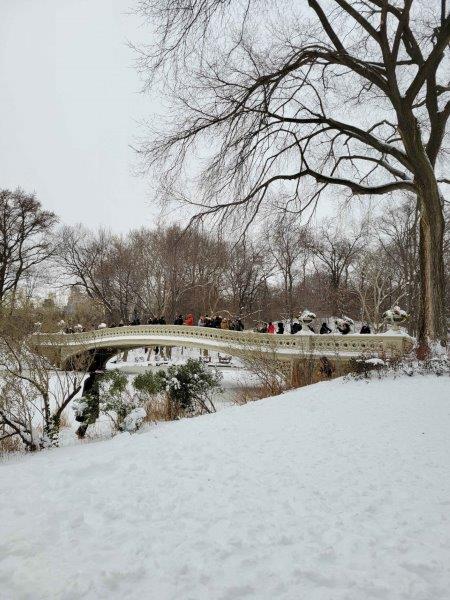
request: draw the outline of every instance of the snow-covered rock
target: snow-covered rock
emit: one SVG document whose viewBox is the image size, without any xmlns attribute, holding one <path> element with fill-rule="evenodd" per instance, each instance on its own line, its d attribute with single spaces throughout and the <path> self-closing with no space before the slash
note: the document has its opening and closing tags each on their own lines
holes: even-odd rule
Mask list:
<svg viewBox="0 0 450 600">
<path fill-rule="evenodd" d="M 449 377 L 419 376 L 367 381 L 335 381 L 318 384 L 277 397 L 193 419 L 153 426 L 143 433 L 119 435 L 111 440 L 48 451 L 0 463 L 0 598 L 7 600 L 149 599 L 162 600 L 368 600 L 447 600 L 450 587 L 450 390 Z"/>
<path fill-rule="evenodd" d="M 364 363 L 377 366 L 385 366 L 385 361 L 378 357 L 373 357 L 368 359 L 365 359 Z"/>
<path fill-rule="evenodd" d="M 132 433 L 137 431 L 140 427 L 143 421 L 146 416 L 146 409 L 142 407 L 138 407 L 134 409 L 125 417 L 123 425 L 124 431 Z"/>
</svg>

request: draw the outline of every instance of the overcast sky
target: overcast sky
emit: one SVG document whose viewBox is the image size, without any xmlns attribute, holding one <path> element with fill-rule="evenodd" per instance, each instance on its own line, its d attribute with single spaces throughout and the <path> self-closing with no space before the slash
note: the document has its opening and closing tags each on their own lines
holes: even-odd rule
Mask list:
<svg viewBox="0 0 450 600">
<path fill-rule="evenodd" d="M 44 206 L 56 212 L 63 222 L 71 224 L 81 222 L 92 228 L 106 226 L 117 232 L 125 232 L 131 228 L 155 223 L 160 209 L 151 202 L 155 186 L 151 178 L 143 179 L 132 174 L 137 159 L 130 146 L 142 132 L 138 122 L 150 121 L 163 112 L 160 101 L 140 94 L 141 84 L 133 64 L 136 57 L 126 42 L 149 41 L 152 31 L 130 12 L 136 0 L 0 0 L 0 189 L 21 187 L 28 191 L 35 191 Z M 335 208 L 339 194 L 333 191 L 328 202 L 320 203 L 318 214 L 323 216 Z M 177 210 L 169 215 L 176 217 Z"/>
<path fill-rule="evenodd" d="M 127 40 L 142 40 L 149 32 L 143 29 L 136 17 L 128 14 L 134 0 L 0 0 L 0 188 L 14 188 L 19 186 L 28 191 L 35 191 L 44 206 L 56 212 L 67 223 L 82 222 L 90 226 L 106 225 L 116 231 L 151 223 L 158 211 L 150 202 L 152 182 L 133 176 L 132 169 L 135 157 L 129 145 L 139 132 L 137 121 L 145 118 L 150 119 L 158 107 L 139 93 L 140 83 L 133 66 L 133 53 L 126 45 Z"/>
</svg>

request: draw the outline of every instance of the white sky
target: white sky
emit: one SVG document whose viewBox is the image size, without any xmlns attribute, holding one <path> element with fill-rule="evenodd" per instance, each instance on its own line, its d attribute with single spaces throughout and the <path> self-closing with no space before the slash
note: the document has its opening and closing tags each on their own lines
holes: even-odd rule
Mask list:
<svg viewBox="0 0 450 600">
<path fill-rule="evenodd" d="M 149 98 L 139 93 L 140 83 L 133 66 L 134 54 L 126 45 L 127 40 L 138 41 L 149 35 L 149 29 L 142 29 L 136 17 L 127 13 L 134 0 L 0 0 L 0 188 L 14 188 L 19 186 L 28 191 L 35 191 L 45 207 L 54 211 L 67 223 L 82 222 L 91 227 L 104 225 L 116 231 L 124 231 L 153 221 L 159 210 L 150 203 L 152 181 L 133 176 L 132 172 L 135 156 L 129 145 L 139 133 L 138 121 L 144 118 L 151 119 L 153 111 L 158 111 Z"/>
</svg>

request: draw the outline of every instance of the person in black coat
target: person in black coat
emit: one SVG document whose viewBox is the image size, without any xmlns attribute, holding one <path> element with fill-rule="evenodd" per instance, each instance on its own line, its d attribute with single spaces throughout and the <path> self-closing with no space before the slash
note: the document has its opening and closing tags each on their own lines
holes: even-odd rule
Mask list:
<svg viewBox="0 0 450 600">
<path fill-rule="evenodd" d="M 243 331 L 244 329 L 244 325 L 241 319 L 242 318 L 237 318 L 234 322 L 234 329 L 237 331 Z"/>
<path fill-rule="evenodd" d="M 277 334 L 284 334 L 284 324 L 282 322 L 278 322 L 277 326 L 278 326 Z"/>
<path fill-rule="evenodd" d="M 291 326 L 290 330 L 291 334 L 295 334 L 302 330 L 302 326 L 300 323 L 296 322 L 295 322 L 291 324 Z"/>
<path fill-rule="evenodd" d="M 221 316 L 215 316 L 213 320 L 212 321 L 211 325 L 213 328 L 217 328 L 219 329 L 221 328 L 222 318 Z"/>
<path fill-rule="evenodd" d="M 268 331 L 268 324 L 264 322 L 257 325 L 256 331 L 259 333 L 267 333 Z"/>
<path fill-rule="evenodd" d="M 361 328 L 360 333 L 363 334 L 370 334 L 371 332 L 371 330 L 368 324 L 364 324 Z"/>
<path fill-rule="evenodd" d="M 323 322 L 320 329 L 320 334 L 328 334 L 332 331 L 325 322 Z"/>
<path fill-rule="evenodd" d="M 166 321 L 164 316 L 161 316 L 158 320 L 158 324 L 161 325 L 166 325 Z"/>
<path fill-rule="evenodd" d="M 345 322 L 339 327 L 338 328 L 341 334 L 346 335 L 351 332 L 350 325 L 346 322 Z"/>
</svg>

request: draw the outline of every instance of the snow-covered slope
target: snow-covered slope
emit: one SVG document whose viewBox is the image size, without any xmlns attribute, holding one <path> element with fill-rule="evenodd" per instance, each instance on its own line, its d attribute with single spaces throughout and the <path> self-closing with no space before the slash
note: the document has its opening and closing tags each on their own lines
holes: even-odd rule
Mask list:
<svg viewBox="0 0 450 600">
<path fill-rule="evenodd" d="M 434 600 L 450 598 L 450 379 L 427 376 L 393 380 L 322 383 L 247 406 L 230 408 L 214 415 L 156 426 L 142 434 L 46 452 L 0 465 L 0 596 L 2 600 L 98 599 L 193 600 L 348 600 L 383 599 Z"/>
</svg>

